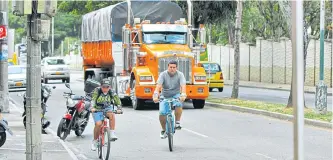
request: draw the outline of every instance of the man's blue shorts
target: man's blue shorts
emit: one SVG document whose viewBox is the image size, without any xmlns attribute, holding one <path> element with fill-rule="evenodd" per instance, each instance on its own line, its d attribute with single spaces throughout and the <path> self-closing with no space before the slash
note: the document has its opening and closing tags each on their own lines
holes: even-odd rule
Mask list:
<svg viewBox="0 0 333 160">
<path fill-rule="evenodd" d="M 163 101 L 159 103 L 159 111 L 160 115 L 167 115 L 168 112 L 170 112 L 170 108 L 168 106 L 168 102 Z M 179 101 L 174 101 L 173 104 L 175 107 L 182 107 L 182 103 Z M 179 98 L 180 96 L 180 94 L 176 94 L 176 95 L 172 97 L 174 98 Z"/>
<path fill-rule="evenodd" d="M 94 112 L 93 114 L 93 118 L 95 122 L 95 123 L 101 121 L 105 120 L 104 119 L 104 116 L 102 112 Z M 112 107 L 108 107 L 103 110 L 103 111 L 106 115 L 106 112 L 111 112 L 115 109 Z"/>
</svg>

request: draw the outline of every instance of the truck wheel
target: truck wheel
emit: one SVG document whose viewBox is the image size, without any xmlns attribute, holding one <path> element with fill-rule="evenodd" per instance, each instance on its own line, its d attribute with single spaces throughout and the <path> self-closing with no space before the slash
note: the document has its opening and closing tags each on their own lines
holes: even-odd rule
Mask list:
<svg viewBox="0 0 333 160">
<path fill-rule="evenodd" d="M 223 88 L 219 88 L 219 90 L 218 88 L 219 92 L 223 92 Z"/>
<path fill-rule="evenodd" d="M 143 108 L 144 104 L 144 100 L 137 98 L 135 94 L 136 90 L 135 92 L 135 85 L 136 81 L 134 80 L 133 79 L 131 91 L 131 95 L 132 105 L 133 109 L 137 110 L 141 110 Z"/>
<path fill-rule="evenodd" d="M 211 88 L 209 88 L 209 92 L 212 92 L 213 89 Z"/>
<path fill-rule="evenodd" d="M 205 102 L 205 100 L 197 99 L 193 99 L 192 102 L 195 109 L 200 109 L 204 108 Z"/>
</svg>

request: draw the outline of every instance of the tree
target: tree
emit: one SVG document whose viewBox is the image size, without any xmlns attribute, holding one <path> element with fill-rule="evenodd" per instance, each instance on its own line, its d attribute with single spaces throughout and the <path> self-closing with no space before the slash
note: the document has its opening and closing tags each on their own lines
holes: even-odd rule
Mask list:
<svg viewBox="0 0 333 160">
<path fill-rule="evenodd" d="M 306 64 L 307 50 L 310 39 L 309 38 L 309 34 L 308 29 L 312 26 L 316 26 L 313 24 L 318 23 L 316 19 L 319 19 L 320 14 L 320 2 L 314 1 L 305 1 L 303 2 L 304 10 L 304 31 L 303 35 L 304 47 L 303 45 L 304 53 L 304 79 L 305 81 L 306 69 Z M 283 14 L 287 22 L 288 29 L 289 31 L 289 35 L 291 35 L 291 3 L 286 1 L 280 1 L 280 5 L 283 9 Z M 291 85 L 290 94 L 288 99 L 287 108 L 293 107 L 292 96 L 293 92 L 292 88 L 292 82 Z M 304 101 L 304 107 L 307 107 L 305 106 L 305 102 Z"/>
<path fill-rule="evenodd" d="M 228 26 L 229 42 L 233 42 L 234 33 L 234 27 L 233 22 L 236 9 L 236 2 L 234 1 L 192 1 L 193 9 L 193 18 L 192 16 L 193 22 L 193 27 L 198 29 L 200 24 L 213 24 L 217 22 L 228 24 Z M 177 1 L 178 5 L 183 9 L 183 13 L 187 16 L 187 2 L 185 1 Z M 194 31 L 193 34 L 196 38 L 197 32 L 198 31 Z"/>
<path fill-rule="evenodd" d="M 241 34 L 242 18 L 242 6 L 243 2 L 240 0 L 238 0 L 236 16 L 235 35 L 235 46 L 234 63 L 235 61 L 234 69 L 235 69 L 234 73 L 234 77 L 232 93 L 231 97 L 234 98 L 238 98 L 239 87 L 240 69 L 240 51 L 239 46 Z"/>
</svg>

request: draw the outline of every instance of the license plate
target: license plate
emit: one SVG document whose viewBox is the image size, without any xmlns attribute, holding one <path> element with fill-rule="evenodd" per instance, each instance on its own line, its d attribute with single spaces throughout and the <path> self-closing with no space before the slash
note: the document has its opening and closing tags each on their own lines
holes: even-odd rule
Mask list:
<svg viewBox="0 0 333 160">
<path fill-rule="evenodd" d="M 60 72 L 56 72 L 56 75 L 60 75 L 61 73 Z"/>
<path fill-rule="evenodd" d="M 14 85 L 17 86 L 22 86 L 22 83 L 20 82 L 18 82 Z"/>
</svg>

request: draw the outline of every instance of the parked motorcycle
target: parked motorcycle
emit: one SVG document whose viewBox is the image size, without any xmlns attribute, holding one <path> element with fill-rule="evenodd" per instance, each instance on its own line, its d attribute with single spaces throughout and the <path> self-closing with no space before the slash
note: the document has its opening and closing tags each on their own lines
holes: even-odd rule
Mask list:
<svg viewBox="0 0 333 160">
<path fill-rule="evenodd" d="M 75 131 L 76 136 L 81 136 L 85 129 L 89 121 L 90 114 L 91 96 L 92 95 L 88 94 L 85 97 L 76 95 L 73 93 L 68 83 L 66 83 L 65 86 L 70 89 L 70 92 L 64 92 L 64 96 L 66 99 L 66 103 L 67 109 L 65 114 L 61 120 L 58 126 L 57 132 L 57 136 L 61 138 L 63 140 L 65 140 L 68 135 L 70 134 L 71 130 Z"/>
<path fill-rule="evenodd" d="M 50 125 L 50 121 L 49 121 L 45 119 L 45 115 L 47 107 L 46 103 L 49 98 L 52 94 L 52 90 L 51 87 L 47 85 L 43 85 L 42 83 L 41 90 L 41 116 L 42 132 L 45 133 L 45 129 Z M 23 98 L 24 98 L 23 102 L 24 106 L 24 110 L 23 115 L 22 113 L 24 127 L 26 128 L 26 93 L 24 93 Z M 57 87 L 53 86 L 52 88 L 54 89 Z"/>
<path fill-rule="evenodd" d="M 8 122 L 2 117 L 1 112 L 1 108 L 0 110 L 0 147 L 2 147 L 6 141 L 6 137 L 7 137 L 6 131 L 11 135 L 13 135 L 13 133 L 9 127 L 8 126 Z"/>
</svg>

